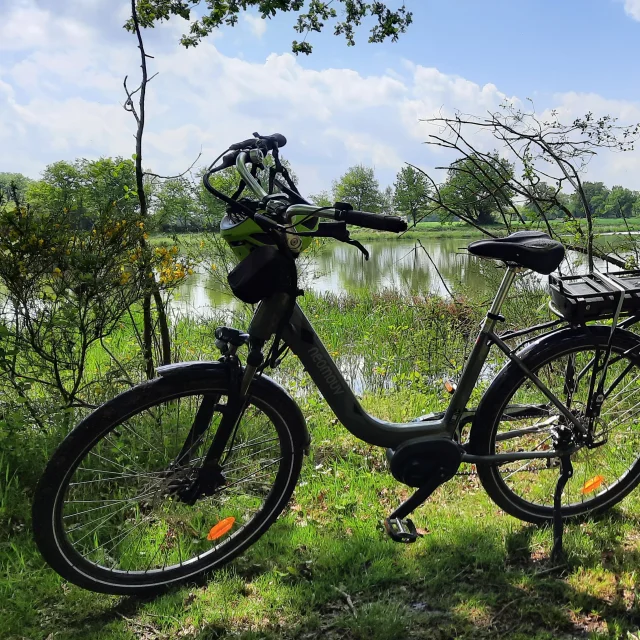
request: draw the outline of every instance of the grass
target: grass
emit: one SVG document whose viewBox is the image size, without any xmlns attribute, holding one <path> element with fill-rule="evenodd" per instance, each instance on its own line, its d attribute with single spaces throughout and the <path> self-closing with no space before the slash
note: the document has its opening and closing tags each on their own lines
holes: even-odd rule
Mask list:
<svg viewBox="0 0 640 640">
<path fill-rule="evenodd" d="M 314 442 L 293 501 L 267 535 L 241 558 L 206 582 L 176 589 L 151 601 L 96 595 L 67 584 L 41 563 L 27 530 L 15 531 L 0 550 L 4 575 L 0 585 L 3 607 L 2 637 L 23 638 L 247 638 L 349 638 L 367 640 L 389 640 L 393 638 L 481 638 L 633 637 L 640 623 L 636 582 L 640 528 L 636 495 L 604 519 L 570 527 L 565 539 L 570 562 L 564 570 L 550 571 L 551 531 L 523 524 L 501 513 L 482 493 L 475 476 L 461 476 L 442 488 L 415 515 L 416 524 L 427 533 L 416 545 L 393 544 L 376 527 L 377 522 L 408 495 L 386 472 L 382 452 L 359 442 L 331 422 L 331 414 L 313 397 L 305 405 Z M 384 418 L 399 419 L 407 398 L 400 394 L 369 399 Z"/>
<path fill-rule="evenodd" d="M 341 427 L 291 359 L 286 361 L 293 387 L 307 420 L 313 443 L 293 499 L 269 532 L 241 558 L 203 582 L 176 589 L 152 600 L 97 595 L 69 585 L 44 565 L 31 539 L 29 509 L 34 483 L 52 444 L 37 433 L 23 433 L 12 454 L 0 458 L 0 595 L 2 605 L 1 638 L 99 639 L 228 638 L 389 640 L 399 638 L 637 638 L 640 625 L 638 566 L 640 558 L 640 495 L 637 491 L 605 517 L 570 526 L 565 537 L 568 565 L 554 570 L 548 559 L 552 541 L 551 530 L 527 525 L 504 514 L 487 498 L 470 468 L 440 489 L 415 514 L 415 523 L 426 534 L 414 545 L 397 545 L 377 530 L 378 520 L 391 512 L 411 491 L 389 476 L 383 451 L 356 440 Z M 457 375 L 480 314 L 477 302 L 444 303 L 436 298 L 406 298 L 388 293 L 363 297 L 305 296 L 305 311 L 336 358 L 353 359 L 354 375 L 368 390 L 362 401 L 365 408 L 381 418 L 400 421 L 442 407 L 446 398 L 439 385 L 444 375 Z M 186 320 L 175 327 L 180 359 L 214 358 L 210 326 Z M 536 319 L 540 312 L 536 292 L 519 289 L 505 310 L 506 318 L 516 318 L 515 327 Z M 131 347 L 125 326 L 109 343 L 116 353 L 125 357 Z M 93 366 L 105 365 L 96 355 Z"/>
</svg>

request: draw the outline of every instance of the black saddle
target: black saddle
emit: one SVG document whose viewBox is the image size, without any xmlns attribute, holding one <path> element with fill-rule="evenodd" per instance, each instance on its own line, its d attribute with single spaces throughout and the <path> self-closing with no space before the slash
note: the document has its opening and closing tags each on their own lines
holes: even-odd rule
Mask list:
<svg viewBox="0 0 640 640">
<path fill-rule="evenodd" d="M 558 268 L 565 254 L 565 250 L 561 243 L 551 239 L 546 233 L 535 231 L 520 231 L 503 238 L 495 238 L 473 242 L 467 247 L 470 253 L 477 256 L 499 260 L 524 267 L 542 274 L 549 274 Z"/>
</svg>

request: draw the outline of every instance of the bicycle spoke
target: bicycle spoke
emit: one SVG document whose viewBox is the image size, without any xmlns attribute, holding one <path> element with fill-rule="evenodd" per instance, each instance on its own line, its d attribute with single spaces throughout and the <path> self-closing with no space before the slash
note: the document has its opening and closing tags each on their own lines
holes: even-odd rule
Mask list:
<svg viewBox="0 0 640 640">
<path fill-rule="evenodd" d="M 69 542 L 85 560 L 113 572 L 118 570 L 143 574 L 157 571 L 163 572 L 220 552 L 234 536 L 225 535 L 209 544 L 207 537 L 211 527 L 229 517 L 234 518 L 233 532 L 241 530 L 260 512 L 271 491 L 284 457 L 272 422 L 254 406 L 249 406 L 238 423 L 235 437 L 225 449 L 226 463 L 222 468 L 227 481 L 209 496 L 201 496 L 193 506 L 182 500 L 182 487 L 187 489 L 196 478 L 220 423 L 220 410 L 226 406 L 219 401 L 219 396 L 203 408 L 202 396 L 190 396 L 142 410 L 111 430 L 85 455 L 85 463 L 77 468 L 69 482 L 62 518 Z M 197 414 L 201 418 L 197 431 L 193 431 Z M 185 461 L 182 465 L 175 463 L 181 458 Z"/>
</svg>

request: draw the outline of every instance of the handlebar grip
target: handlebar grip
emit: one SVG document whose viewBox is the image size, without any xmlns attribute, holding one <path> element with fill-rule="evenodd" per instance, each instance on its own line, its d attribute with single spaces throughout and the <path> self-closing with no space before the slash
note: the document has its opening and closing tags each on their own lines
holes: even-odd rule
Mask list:
<svg viewBox="0 0 640 640">
<path fill-rule="evenodd" d="M 340 211 L 336 218 L 349 224 L 377 230 L 399 233 L 405 231 L 408 225 L 405 221 L 396 216 L 390 216 L 361 211 L 351 210 Z"/>
</svg>

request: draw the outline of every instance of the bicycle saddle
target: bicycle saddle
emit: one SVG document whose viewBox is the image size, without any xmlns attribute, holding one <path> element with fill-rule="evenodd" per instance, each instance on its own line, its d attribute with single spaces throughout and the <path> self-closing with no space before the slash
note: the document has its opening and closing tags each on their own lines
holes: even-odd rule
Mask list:
<svg viewBox="0 0 640 640">
<path fill-rule="evenodd" d="M 551 239 L 546 233 L 537 231 L 520 231 L 503 238 L 496 238 L 475 241 L 468 246 L 468 250 L 471 254 L 481 257 L 500 260 L 527 268 L 542 274 L 550 274 L 559 266 L 565 254 L 564 246 L 559 242 Z"/>
</svg>

